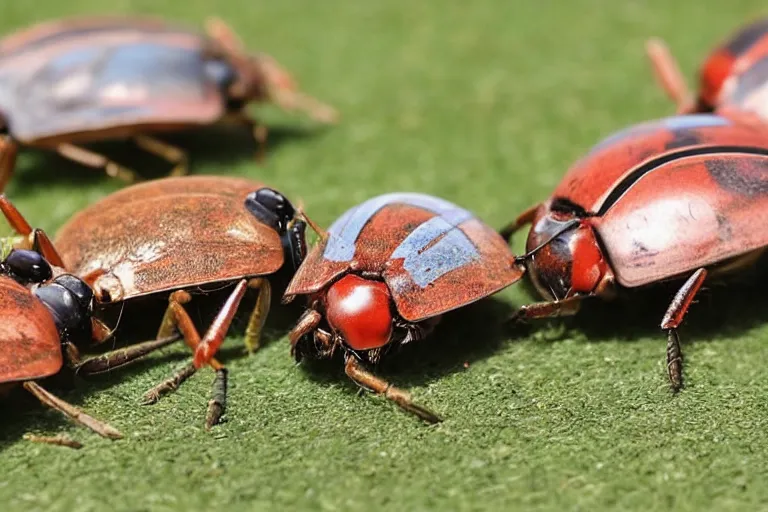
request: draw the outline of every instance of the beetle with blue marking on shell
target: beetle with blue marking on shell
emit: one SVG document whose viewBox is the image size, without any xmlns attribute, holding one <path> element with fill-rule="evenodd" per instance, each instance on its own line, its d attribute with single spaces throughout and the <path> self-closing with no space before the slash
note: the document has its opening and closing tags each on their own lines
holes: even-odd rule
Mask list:
<svg viewBox="0 0 768 512">
<path fill-rule="evenodd" d="M 517 320 L 574 315 L 586 297 L 612 298 L 618 292 L 676 279 L 683 283 L 668 308 L 660 326 L 667 334 L 667 363 L 670 382 L 675 392 L 683 386 L 682 357 L 677 331 L 694 297 L 706 279 L 742 269 L 754 263 L 768 245 L 768 126 L 760 124 L 743 124 L 719 115 L 704 114 L 673 117 L 637 124 L 606 138 L 573 166 L 548 200 L 527 210 L 500 232 L 507 239 L 525 225 L 531 224 L 525 255 L 517 259 L 524 264 L 535 287 L 547 301 L 523 306 L 516 315 Z"/>
<path fill-rule="evenodd" d="M 289 301 L 299 294 L 308 296 L 309 306 L 289 335 L 294 356 L 299 360 L 303 357 L 330 358 L 338 349 L 344 352 L 346 374 L 361 387 L 386 397 L 405 410 L 430 423 L 441 421 L 436 414 L 412 401 L 409 394 L 370 373 L 363 365 L 377 362 L 388 348 L 424 338 L 431 332 L 442 314 L 493 294 L 518 280 L 523 273 L 503 239 L 470 212 L 442 199 L 417 193 L 394 193 L 375 197 L 347 211 L 334 223 L 310 252 L 285 291 L 284 301 Z"/>
</svg>

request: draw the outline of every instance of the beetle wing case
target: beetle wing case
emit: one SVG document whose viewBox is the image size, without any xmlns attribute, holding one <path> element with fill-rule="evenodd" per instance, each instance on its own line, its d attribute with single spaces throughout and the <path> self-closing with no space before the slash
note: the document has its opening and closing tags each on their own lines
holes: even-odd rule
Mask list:
<svg viewBox="0 0 768 512">
<path fill-rule="evenodd" d="M 58 233 L 55 242 L 68 270 L 93 285 L 100 274 L 110 273 L 118 278 L 122 287 L 123 299 L 190 286 L 274 273 L 283 266 L 284 253 L 279 235 L 274 229 L 258 221 L 244 206 L 246 196 L 264 185 L 248 180 L 215 176 L 198 176 L 159 180 L 126 188 L 90 206 L 73 217 Z"/>
<path fill-rule="evenodd" d="M 55 374 L 61 369 L 63 362 L 60 338 L 53 319 L 47 308 L 26 288 L 7 277 L 0 276 L 0 383 L 31 380 L 47 377 Z"/>
<path fill-rule="evenodd" d="M 225 102 L 217 84 L 205 73 L 207 40 L 203 35 L 152 19 L 107 17 L 75 19 L 42 24 L 7 37 L 0 42 L 0 107 L 15 137 L 22 142 L 31 143 L 66 135 L 75 140 L 88 140 L 95 131 L 101 140 L 109 135 L 122 136 L 127 129 L 137 131 L 143 127 L 171 127 L 192 124 L 209 124 L 221 117 L 225 110 Z"/>
<path fill-rule="evenodd" d="M 492 294 L 520 279 L 523 271 L 514 264 L 514 258 L 505 242 L 498 234 L 467 211 L 445 200 L 421 194 L 395 193 L 373 198 L 347 211 L 330 227 L 328 239 L 313 248 L 286 291 L 286 297 L 318 292 L 346 270 L 381 275 L 389 288 L 398 311 L 405 320 L 415 322 L 452 310 Z"/>
</svg>

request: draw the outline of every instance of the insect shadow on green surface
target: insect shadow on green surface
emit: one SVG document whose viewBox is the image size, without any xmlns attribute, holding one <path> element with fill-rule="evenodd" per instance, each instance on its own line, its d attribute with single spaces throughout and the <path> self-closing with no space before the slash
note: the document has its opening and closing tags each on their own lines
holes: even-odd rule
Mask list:
<svg viewBox="0 0 768 512">
<path fill-rule="evenodd" d="M 492 297 L 487 298 L 445 314 L 436 329 L 426 339 L 393 348 L 383 356 L 379 364 L 371 368 L 373 372 L 397 386 L 406 389 L 413 386 L 422 386 L 448 375 L 466 370 L 466 366 L 492 356 L 506 343 L 514 340 L 504 326 L 504 322 L 514 310 L 510 304 Z M 317 382 L 330 385 L 345 384 L 348 389 L 356 391 L 357 386 L 344 375 L 341 351 L 337 351 L 336 357 L 330 360 L 304 360 L 301 365 L 311 379 Z"/>
<path fill-rule="evenodd" d="M 188 170 L 190 175 L 204 173 L 211 167 L 222 167 L 250 161 L 257 166 L 257 145 L 250 132 L 243 127 L 223 125 L 177 132 L 156 134 L 156 138 L 163 140 L 183 150 L 188 158 Z M 44 190 L 53 184 L 84 185 L 96 184 L 103 180 L 112 180 L 102 170 L 92 169 L 62 157 L 52 151 L 23 146 L 20 150 L 19 160 L 9 187 L 16 194 L 23 195 L 35 193 L 39 190 Z M 171 172 L 173 164 L 143 150 L 130 140 L 101 142 L 87 145 L 90 150 L 106 156 L 111 160 L 135 171 L 145 180 L 165 177 Z M 285 145 L 323 135 L 328 127 L 279 125 L 270 126 L 264 155 L 265 161 Z"/>
</svg>

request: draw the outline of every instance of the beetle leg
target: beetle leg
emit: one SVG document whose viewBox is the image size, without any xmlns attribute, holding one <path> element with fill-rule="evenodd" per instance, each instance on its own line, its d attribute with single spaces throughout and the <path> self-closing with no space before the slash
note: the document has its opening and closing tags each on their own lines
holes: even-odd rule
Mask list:
<svg viewBox="0 0 768 512">
<path fill-rule="evenodd" d="M 190 317 L 183 305 L 191 301 L 191 296 L 187 291 L 180 290 L 171 294 L 169 298 L 169 304 L 157 335 L 157 339 L 162 339 L 173 335 L 177 329 L 181 332 L 187 346 L 194 352 L 200 342 L 200 336 Z M 149 405 L 157 402 L 161 396 L 175 390 L 185 381 L 195 373 L 197 369 L 191 362 L 176 371 L 173 376 L 160 383 L 145 393 L 142 400 L 143 405 Z M 213 358 L 209 362 L 210 366 L 216 371 L 224 367 L 217 359 Z"/>
<path fill-rule="evenodd" d="M 677 329 L 680 325 L 692 302 L 707 276 L 707 270 L 701 267 L 689 277 L 673 298 L 662 320 L 661 328 L 667 331 L 668 336 L 667 353 L 667 366 L 670 383 L 673 391 L 679 391 L 683 385 L 683 377 L 682 373 L 683 359 Z"/>
<path fill-rule="evenodd" d="M 314 330 L 318 327 L 322 319 L 321 313 L 314 309 L 307 309 L 301 316 L 292 330 L 288 334 L 291 346 L 291 355 L 296 357 L 297 345 L 302 338 Z"/>
<path fill-rule="evenodd" d="M 104 156 L 79 146 L 67 143 L 62 143 L 54 148 L 61 156 L 91 168 L 98 169 L 102 169 L 110 176 L 129 183 L 140 181 L 141 178 L 133 171 L 120 165 Z"/>
<path fill-rule="evenodd" d="M 245 344 L 249 353 L 259 349 L 261 336 L 270 308 L 271 302 L 271 286 L 268 280 L 264 278 L 255 278 L 248 281 L 248 287 L 258 290 L 259 293 L 256 304 L 249 320 L 245 333 Z"/>
<path fill-rule="evenodd" d="M 513 221 L 499 231 L 499 233 L 505 240 L 509 241 L 512 235 L 521 228 L 533 222 L 533 219 L 541 204 L 535 204 L 524 211 Z"/>
<path fill-rule="evenodd" d="M 104 373 L 121 368 L 128 365 L 142 357 L 154 351 L 167 346 L 178 341 L 181 337 L 180 333 L 175 333 L 168 337 L 134 344 L 124 348 L 111 351 L 81 361 L 73 358 L 70 356 L 68 361 L 74 368 L 75 373 L 86 377 Z"/>
<path fill-rule="evenodd" d="M 166 160 L 173 165 L 170 176 L 182 176 L 188 174 L 188 159 L 186 153 L 181 149 L 166 142 L 147 135 L 138 135 L 134 137 L 135 143 L 141 148 L 148 152 Z"/>
<path fill-rule="evenodd" d="M 119 439 L 123 437 L 121 433 L 113 427 L 90 416 L 74 406 L 52 394 L 33 381 L 27 381 L 23 383 L 23 387 L 41 401 L 45 405 L 57 410 L 77 423 L 88 428 L 102 436 L 111 439 Z"/>
<path fill-rule="evenodd" d="M 345 365 L 345 372 L 349 378 L 359 386 L 370 391 L 383 396 L 388 399 L 394 402 L 402 409 L 410 413 L 415 415 L 424 421 L 432 424 L 442 422 L 441 418 L 431 411 L 413 402 L 410 396 L 406 391 L 399 389 L 382 379 L 374 375 L 364 368 L 354 357 L 347 355 Z"/>
<path fill-rule="evenodd" d="M 0 210 L 6 219 L 11 228 L 19 235 L 30 238 L 34 231 L 31 226 L 21 213 L 5 195 L 0 194 Z"/>
<path fill-rule="evenodd" d="M 268 129 L 266 125 L 260 122 L 243 111 L 239 111 L 231 115 L 230 119 L 235 122 L 239 123 L 247 128 L 250 132 L 253 139 L 256 144 L 256 160 L 262 163 L 266 155 L 268 133 Z"/>
<path fill-rule="evenodd" d="M 510 318 L 510 322 L 516 322 L 542 318 L 550 318 L 575 315 L 579 310 L 583 297 L 579 296 L 574 296 L 562 300 L 549 302 L 540 302 L 521 306 L 515 314 Z"/>
<path fill-rule="evenodd" d="M 208 409 L 206 415 L 206 429 L 209 430 L 215 425 L 219 423 L 226 409 L 226 404 L 228 380 L 228 372 L 226 368 L 217 370 L 212 388 L 211 397 L 208 404 Z"/>
<path fill-rule="evenodd" d="M 666 44 L 660 39 L 650 39 L 646 44 L 646 53 L 651 62 L 655 77 L 662 88 L 675 103 L 679 114 L 692 113 L 696 111 L 696 106 L 692 96 L 677 62 L 669 50 Z"/>
<path fill-rule="evenodd" d="M 12 176 L 15 166 L 17 150 L 17 146 L 9 136 L 2 136 L 0 139 L 0 194 L 2 192 Z"/>
<path fill-rule="evenodd" d="M 59 434 L 55 436 L 41 436 L 29 433 L 23 435 L 23 439 L 32 442 L 67 447 L 74 449 L 79 449 L 83 447 L 83 444 L 62 434 Z"/>
<path fill-rule="evenodd" d="M 21 213 L 5 195 L 0 195 L 0 210 L 14 231 L 27 239 L 22 245 L 26 248 L 34 250 L 40 253 L 50 264 L 63 268 L 64 266 L 61 256 L 59 255 L 50 239 L 44 231 L 40 229 L 33 229 Z"/>
<path fill-rule="evenodd" d="M 216 353 L 221 345 L 243 297 L 248 283 L 244 278 L 236 286 L 209 327 L 204 337 L 194 350 L 194 365 L 198 369 L 210 361 Z"/>
</svg>

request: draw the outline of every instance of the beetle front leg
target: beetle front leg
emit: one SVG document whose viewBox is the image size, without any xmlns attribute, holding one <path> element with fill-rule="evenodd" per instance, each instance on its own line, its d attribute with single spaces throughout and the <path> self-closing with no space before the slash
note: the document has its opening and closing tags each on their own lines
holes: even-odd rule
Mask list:
<svg viewBox="0 0 768 512">
<path fill-rule="evenodd" d="M 245 343 L 247 351 L 251 353 L 259 349 L 263 328 L 266 322 L 271 303 L 271 286 L 269 281 L 265 278 L 255 278 L 248 281 L 248 287 L 258 290 L 258 297 L 253 311 L 249 319 L 245 334 Z"/>
<path fill-rule="evenodd" d="M 509 242 L 510 239 L 513 234 L 520 229 L 525 226 L 532 223 L 536 213 L 541 205 L 537 204 L 531 207 L 530 207 L 523 212 L 513 221 L 499 231 L 499 233 L 503 238 Z"/>
<path fill-rule="evenodd" d="M 21 248 L 34 250 L 39 253 L 52 265 L 62 268 L 64 268 L 63 260 L 55 248 L 51 240 L 43 230 L 39 229 L 33 229 L 21 213 L 5 195 L 0 195 L 0 210 L 14 231 L 26 239 L 21 242 Z"/>
<path fill-rule="evenodd" d="M 17 146 L 13 141 L 11 137 L 7 135 L 0 137 L 0 193 L 2 193 L 5 187 L 12 177 L 16 162 Z"/>
<path fill-rule="evenodd" d="M 357 359 L 350 355 L 346 355 L 345 372 L 349 378 L 359 386 L 372 392 L 382 396 L 394 402 L 402 409 L 418 417 L 428 423 L 434 424 L 443 421 L 440 417 L 428 409 L 413 402 L 409 393 L 394 386 L 382 379 L 376 376 L 364 368 Z"/>
<path fill-rule="evenodd" d="M 674 101 L 677 106 L 677 114 L 683 114 L 692 113 L 696 111 L 696 105 L 677 62 L 669 50 L 666 44 L 660 39 L 652 39 L 646 42 L 646 53 L 651 63 L 656 78 L 659 84 L 669 97 Z"/>
<path fill-rule="evenodd" d="M 167 337 L 135 344 L 124 348 L 108 352 L 82 360 L 78 358 L 76 349 L 67 348 L 68 360 L 68 365 L 72 367 L 76 374 L 86 377 L 97 375 L 122 368 L 157 350 L 176 342 L 181 339 L 181 334 L 175 333 Z"/>
<path fill-rule="evenodd" d="M 288 335 L 291 347 L 290 351 L 292 356 L 299 359 L 300 355 L 297 351 L 297 345 L 302 338 L 316 329 L 319 325 L 322 319 L 322 315 L 316 309 L 307 309 L 301 316 L 294 328 L 290 331 Z"/>
<path fill-rule="evenodd" d="M 183 176 L 188 174 L 188 158 L 186 153 L 181 149 L 173 145 L 166 142 L 147 135 L 138 135 L 133 138 L 135 142 L 140 148 L 169 162 L 173 167 L 169 175 L 172 176 Z"/>
<path fill-rule="evenodd" d="M 194 366 L 199 369 L 210 361 L 216 353 L 221 345 L 247 288 L 248 282 L 243 278 L 236 286 L 209 327 L 203 339 L 194 349 Z"/>
<path fill-rule="evenodd" d="M 104 156 L 79 146 L 67 143 L 62 143 L 55 147 L 58 154 L 68 159 L 94 169 L 99 169 L 103 170 L 111 177 L 119 179 L 125 182 L 132 183 L 142 179 L 133 171 L 120 165 Z"/>
<path fill-rule="evenodd" d="M 566 316 L 573 316 L 579 311 L 583 297 L 575 296 L 563 300 L 548 302 L 543 302 L 526 305 L 521 306 L 518 310 L 509 320 L 511 322 L 517 322 L 543 318 L 552 318 Z"/>
<path fill-rule="evenodd" d="M 673 298 L 662 320 L 661 328 L 667 331 L 668 338 L 667 349 L 667 369 L 671 387 L 675 393 L 683 387 L 683 358 L 677 331 L 695 296 L 700 289 L 707 276 L 707 270 L 701 267 L 689 277 Z"/>
</svg>

